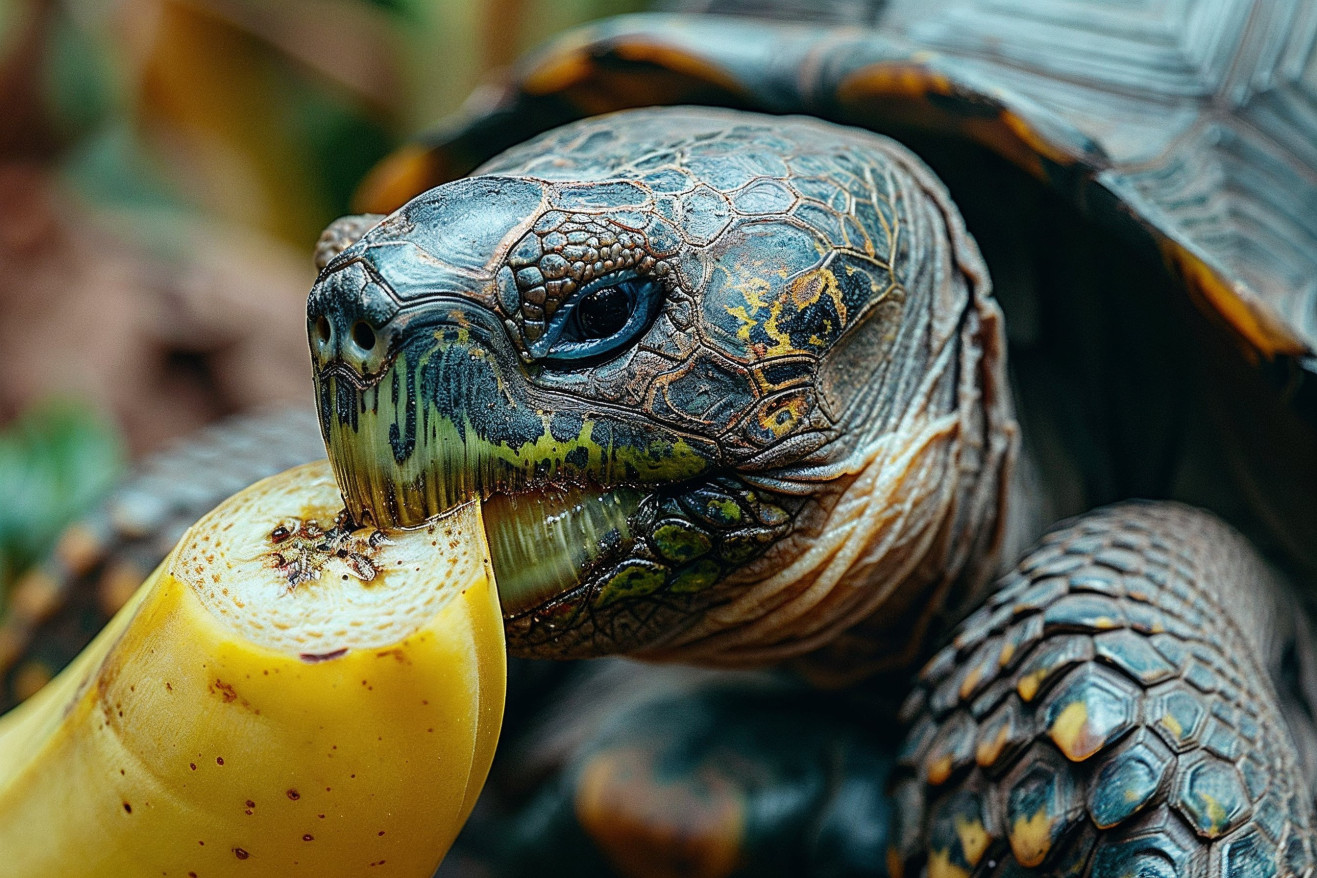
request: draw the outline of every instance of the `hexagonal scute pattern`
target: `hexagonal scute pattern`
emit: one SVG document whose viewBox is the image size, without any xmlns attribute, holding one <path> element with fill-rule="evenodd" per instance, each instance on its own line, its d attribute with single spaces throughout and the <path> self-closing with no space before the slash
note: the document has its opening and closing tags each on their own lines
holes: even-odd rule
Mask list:
<svg viewBox="0 0 1317 878">
<path fill-rule="evenodd" d="M 924 221 L 913 170 L 883 142 L 818 122 L 781 125 L 711 109 L 691 109 L 678 117 L 637 115 L 606 121 L 588 120 L 544 134 L 491 160 L 476 178 L 523 189 L 517 222 L 499 220 L 509 228 L 506 257 L 493 245 L 483 247 L 488 262 L 476 267 L 448 265 L 451 255 L 420 260 L 425 271 L 492 273 L 491 304 L 519 355 L 530 361 L 547 357 L 580 301 L 611 284 L 646 279 L 646 302 L 662 301 L 650 325 L 608 368 L 538 372 L 535 384 L 586 403 L 598 401 L 640 408 L 662 424 L 712 439 L 730 462 L 756 459 L 768 449 L 826 444 L 841 429 L 828 352 L 870 336 L 879 344 L 881 320 L 892 319 L 914 294 L 905 288 L 907 272 L 932 236 L 901 231 Z M 394 240 L 378 236 L 367 243 L 370 260 L 388 259 Z M 411 203 L 414 214 L 437 209 L 422 198 Z M 672 125 L 666 137 L 653 136 L 653 125 Z M 867 421 L 864 413 L 848 408 L 846 417 Z"/>
<path fill-rule="evenodd" d="M 1205 513 L 1173 504 L 1127 503 L 1093 512 L 1053 530 L 1000 582 L 994 595 L 959 627 L 951 644 L 927 664 L 900 715 L 913 731 L 898 756 L 901 814 L 890 861 L 903 864 L 906 874 L 941 876 L 1067 875 L 1112 878 L 1129 875 L 1266 878 L 1312 875 L 1315 865 L 1313 799 L 1282 712 L 1273 671 L 1262 662 L 1294 635 L 1287 595 L 1242 537 Z"/>
</svg>

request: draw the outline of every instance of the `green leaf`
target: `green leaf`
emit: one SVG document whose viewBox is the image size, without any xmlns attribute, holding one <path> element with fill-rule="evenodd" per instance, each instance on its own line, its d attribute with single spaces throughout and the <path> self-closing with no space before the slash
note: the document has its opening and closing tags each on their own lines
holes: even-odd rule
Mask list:
<svg viewBox="0 0 1317 878">
<path fill-rule="evenodd" d="M 116 429 L 84 405 L 63 401 L 50 401 L 32 408 L 0 432 L 0 548 L 0 587 L 6 587 L 15 577 L 49 551 L 61 530 L 100 500 L 121 475 L 124 464 L 124 445 Z"/>
</svg>

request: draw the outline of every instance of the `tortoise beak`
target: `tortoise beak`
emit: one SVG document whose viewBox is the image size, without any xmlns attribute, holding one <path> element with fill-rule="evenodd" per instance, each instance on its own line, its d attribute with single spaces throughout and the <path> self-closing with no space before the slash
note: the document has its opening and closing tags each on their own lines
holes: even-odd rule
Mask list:
<svg viewBox="0 0 1317 878">
<path fill-rule="evenodd" d="M 629 535 L 629 519 L 639 503 L 641 493 L 626 487 L 599 487 L 585 473 L 586 467 L 599 465 L 602 449 L 592 441 L 593 424 L 583 416 L 546 411 L 529 399 L 514 355 L 494 315 L 467 300 L 433 301 L 421 317 L 397 312 L 382 324 L 369 323 L 359 308 L 346 307 L 338 314 L 321 306 L 311 321 L 316 393 L 322 431 L 335 475 L 351 515 L 358 522 L 391 527 L 413 527 L 473 497 L 485 498 L 483 518 L 504 611 L 514 614 L 575 585 L 584 567 Z"/>
<path fill-rule="evenodd" d="M 308 328 L 320 425 L 332 466 L 350 514 L 363 525 L 414 527 L 474 497 L 485 498 L 484 518 L 505 611 L 534 606 L 578 584 L 585 565 L 628 537 L 629 522 L 648 486 L 671 483 L 704 472 L 716 457 L 712 449 L 654 430 L 652 423 L 630 410 L 564 393 L 522 349 L 524 340 L 508 327 L 516 286 L 506 283 L 505 251 L 523 235 L 544 202 L 543 183 L 495 177 L 470 178 L 440 187 L 408 204 L 328 262 L 308 298 Z"/>
<path fill-rule="evenodd" d="M 315 390 L 322 431 L 333 467 L 350 512 L 358 521 L 390 526 L 415 526 L 471 498 L 553 486 L 561 488 L 583 486 L 587 467 L 601 452 L 591 440 L 592 426 L 583 415 L 544 409 L 529 397 L 516 356 L 494 314 L 465 296 L 437 297 L 419 312 L 369 308 L 370 289 L 350 297 L 319 296 L 311 321 Z"/>
<path fill-rule="evenodd" d="M 543 411 L 518 391 L 525 383 L 508 379 L 516 364 L 498 342 L 503 333 L 465 303 L 429 309 L 425 326 L 407 325 L 406 341 L 396 342 L 400 328 L 387 324 L 370 330 L 381 351 L 349 350 L 316 362 L 315 382 L 320 424 L 338 484 L 354 520 L 384 527 L 413 527 L 475 496 L 485 499 L 482 516 L 504 612 L 517 613 L 575 586 L 587 565 L 630 536 L 630 517 L 640 503 L 641 493 L 626 487 L 598 487 L 582 471 L 602 453 L 591 439 L 591 424 L 582 417 Z"/>
</svg>

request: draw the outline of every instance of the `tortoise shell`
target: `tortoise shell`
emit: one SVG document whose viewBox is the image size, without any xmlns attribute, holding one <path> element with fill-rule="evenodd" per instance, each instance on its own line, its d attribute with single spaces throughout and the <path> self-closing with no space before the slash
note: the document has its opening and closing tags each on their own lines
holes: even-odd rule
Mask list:
<svg viewBox="0 0 1317 878">
<path fill-rule="evenodd" d="M 1223 318 L 1258 357 L 1297 357 L 1306 373 L 1317 374 L 1312 356 L 1317 334 L 1317 10 L 1299 0 L 1225 0 L 1195 4 L 1136 3 L 1117 6 L 1097 0 L 895 0 L 864 27 L 758 21 L 718 16 L 646 14 L 611 19 L 571 33 L 529 59 L 498 93 L 478 93 L 463 117 L 379 167 L 363 187 L 361 207 L 387 213 L 418 192 L 468 172 L 487 157 L 542 130 L 587 115 L 654 104 L 717 104 L 777 113 L 800 112 L 873 129 L 898 124 L 956 132 L 983 144 L 1064 192 L 1086 211 L 1150 236 L 1204 304 Z"/>
<path fill-rule="evenodd" d="M 1317 8 L 1300 0 L 1213 0 L 1201 3 L 1132 2 L 1115 5 L 1098 0 L 841 0 L 804 4 L 778 0 L 695 0 L 682 14 L 642 14 L 609 19 L 569 33 L 525 61 L 509 80 L 476 93 L 460 115 L 383 162 L 362 184 L 359 207 L 384 214 L 429 188 L 467 174 L 491 156 L 542 131 L 583 117 L 649 105 L 704 104 L 775 113 L 801 113 L 892 134 L 936 137 L 995 154 L 1055 191 L 1093 225 L 1151 255 L 1223 343 L 1201 357 L 1234 359 L 1244 379 L 1206 383 L 1224 402 L 1207 423 L 1226 438 L 1238 496 L 1251 495 L 1256 517 L 1306 569 L 1317 571 L 1317 324 Z M 1000 180 L 989 186 L 990 167 L 958 174 L 988 200 L 1003 198 Z"/>
</svg>

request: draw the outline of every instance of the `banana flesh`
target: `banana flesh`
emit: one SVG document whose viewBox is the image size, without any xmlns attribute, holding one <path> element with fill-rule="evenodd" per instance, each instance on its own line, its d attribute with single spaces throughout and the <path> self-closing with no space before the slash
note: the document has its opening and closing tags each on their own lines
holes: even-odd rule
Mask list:
<svg viewBox="0 0 1317 878">
<path fill-rule="evenodd" d="M 422 528 L 379 535 L 347 535 L 329 526 L 342 502 L 326 461 L 270 478 L 231 498 L 199 522 L 88 649 L 46 688 L 0 720 L 0 872 L 14 878 L 89 876 L 430 876 L 470 812 L 488 771 L 501 722 L 506 671 L 501 618 L 477 504 L 469 504 Z"/>
</svg>

